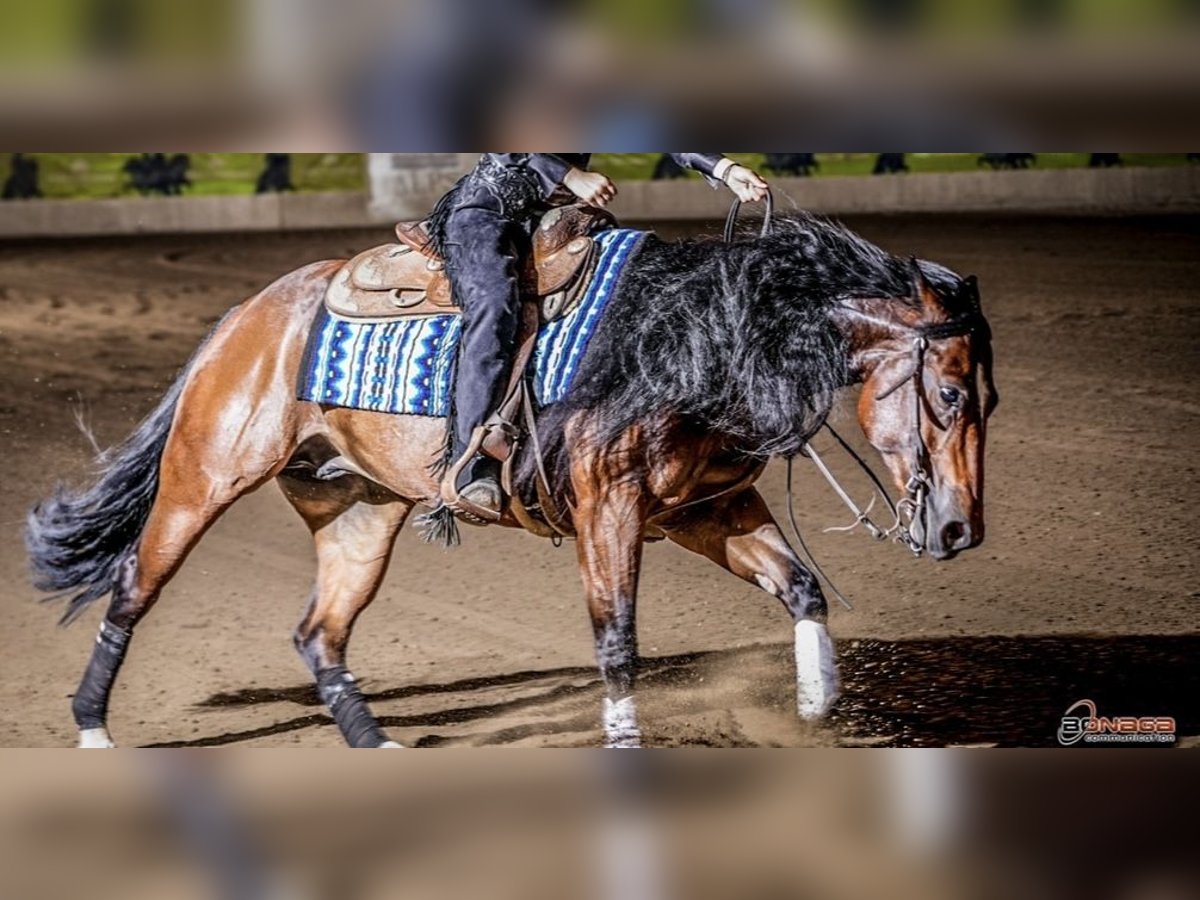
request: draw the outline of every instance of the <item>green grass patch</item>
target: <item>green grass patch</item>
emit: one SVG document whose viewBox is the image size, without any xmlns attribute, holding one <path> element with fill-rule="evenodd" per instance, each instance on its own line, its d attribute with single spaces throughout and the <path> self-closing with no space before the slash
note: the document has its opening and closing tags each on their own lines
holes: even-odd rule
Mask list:
<svg viewBox="0 0 1200 900">
<path fill-rule="evenodd" d="M 38 161 L 41 190 L 47 198 L 73 199 L 137 196 L 122 168 L 126 162 L 138 154 L 101 153 L 76 154 L 36 153 L 29 155 Z M 189 177 L 193 185 L 185 190 L 186 195 L 232 195 L 253 193 L 258 176 L 265 164 L 263 154 L 235 153 L 190 153 Z M 364 154 L 292 154 L 292 181 L 298 191 L 364 191 L 366 186 Z M 6 153 L 0 160 L 0 178 L 8 178 L 11 157 Z"/>
<path fill-rule="evenodd" d="M 616 179 L 645 179 L 650 178 L 660 153 L 642 154 L 597 154 L 592 166 Z M 912 173 L 938 173 L 987 170 L 978 163 L 981 154 L 907 153 L 906 161 Z M 875 161 L 876 153 L 816 153 L 819 168 L 813 174 L 818 177 L 870 175 Z M 1033 169 L 1082 168 L 1087 166 L 1089 154 L 1085 153 L 1039 153 Z M 1126 167 L 1186 165 L 1186 154 L 1149 154 L 1130 153 L 1121 155 Z M 731 157 L 760 171 L 764 168 L 764 153 L 730 153 Z"/>
</svg>

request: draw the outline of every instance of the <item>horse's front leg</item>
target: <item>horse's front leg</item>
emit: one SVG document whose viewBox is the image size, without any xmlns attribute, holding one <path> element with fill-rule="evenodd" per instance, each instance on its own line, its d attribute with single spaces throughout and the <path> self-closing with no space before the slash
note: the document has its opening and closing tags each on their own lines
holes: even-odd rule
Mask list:
<svg viewBox="0 0 1200 900">
<path fill-rule="evenodd" d="M 636 594 L 641 562 L 645 507 L 641 487 L 630 483 L 598 483 L 599 479 L 587 479 L 584 484 L 576 483 L 576 494 L 579 499 L 574 515 L 580 569 L 593 627 L 597 662 L 608 692 L 603 705 L 605 747 L 634 748 L 641 746 L 641 735 L 638 727 L 634 692 L 638 663 L 635 616 Z"/>
<path fill-rule="evenodd" d="M 797 709 L 802 718 L 815 719 L 827 712 L 837 698 L 838 682 L 833 645 L 826 627 L 827 604 L 816 579 L 790 547 L 758 491 L 751 487 L 739 493 L 690 510 L 675 521 L 667 521 L 660 526 L 673 542 L 707 557 L 747 581 L 757 585 L 780 600 L 793 618 L 797 689 Z"/>
</svg>

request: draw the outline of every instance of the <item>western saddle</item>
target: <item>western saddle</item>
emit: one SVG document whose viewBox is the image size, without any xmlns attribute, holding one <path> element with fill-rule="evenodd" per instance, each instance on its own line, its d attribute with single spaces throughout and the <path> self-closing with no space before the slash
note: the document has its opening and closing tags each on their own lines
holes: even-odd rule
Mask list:
<svg viewBox="0 0 1200 900">
<path fill-rule="evenodd" d="M 362 320 L 389 320 L 402 317 L 459 313 L 444 262 L 433 248 L 424 222 L 400 222 L 395 229 L 398 242 L 381 245 L 356 255 L 337 272 L 324 297 L 327 308 L 337 316 Z M 527 301 L 536 301 L 540 322 L 552 321 L 570 312 L 583 294 L 595 269 L 598 253 L 592 234 L 602 229 L 615 226 L 617 220 L 609 213 L 596 207 L 573 205 L 553 208 L 542 217 L 533 236 L 531 257 L 523 261 L 521 275 L 522 294 Z"/>
<path fill-rule="evenodd" d="M 503 463 L 503 492 L 511 497 L 512 451 L 523 429 L 518 420 L 523 414 L 525 429 L 532 429 L 533 411 L 524 378 L 541 325 L 569 314 L 580 301 L 592 279 L 600 253 L 593 234 L 616 225 L 616 219 L 604 209 L 578 204 L 552 208 L 540 220 L 532 239 L 532 254 L 521 262 L 520 282 L 523 301 L 513 365 L 502 402 L 486 423 L 476 429 L 466 453 L 451 465 L 441 484 L 442 501 L 463 519 L 480 524 L 498 520 L 497 516 L 459 496 L 455 484 L 460 470 L 477 453 L 482 452 Z M 397 243 L 386 244 L 362 252 L 344 264 L 334 276 L 324 298 L 326 308 L 336 316 L 358 321 L 393 321 L 398 318 L 461 313 L 455 302 L 444 259 L 434 251 L 424 222 L 407 222 L 396 225 Z M 554 516 L 543 471 L 539 493 L 548 516 Z M 536 531 L 539 527 L 515 503 L 512 512 L 528 527 Z M 559 535 L 567 533 L 559 524 L 551 525 Z"/>
</svg>

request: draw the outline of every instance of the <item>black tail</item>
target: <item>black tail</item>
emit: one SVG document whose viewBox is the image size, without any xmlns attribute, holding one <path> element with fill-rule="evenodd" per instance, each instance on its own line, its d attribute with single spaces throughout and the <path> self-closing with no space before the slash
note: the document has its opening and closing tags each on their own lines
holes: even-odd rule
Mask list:
<svg viewBox="0 0 1200 900">
<path fill-rule="evenodd" d="M 109 593 L 114 587 L 121 564 L 134 550 L 154 503 L 159 481 L 159 465 L 190 365 L 190 360 L 157 406 L 124 442 L 100 454 L 96 462 L 99 477 L 91 487 L 77 491 L 59 483 L 50 497 L 34 506 L 27 516 L 25 542 L 36 589 L 54 594 L 46 600 L 55 600 L 75 591 L 60 621 L 63 625 L 75 619 L 89 604 Z"/>
</svg>

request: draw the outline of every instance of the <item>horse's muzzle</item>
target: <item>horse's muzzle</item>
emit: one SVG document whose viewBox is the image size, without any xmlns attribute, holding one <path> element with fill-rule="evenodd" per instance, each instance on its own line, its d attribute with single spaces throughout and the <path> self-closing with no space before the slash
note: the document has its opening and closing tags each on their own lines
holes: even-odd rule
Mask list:
<svg viewBox="0 0 1200 900">
<path fill-rule="evenodd" d="M 979 545 L 983 539 L 983 522 L 973 523 L 972 518 L 956 508 L 943 513 L 939 512 L 935 505 L 930 507 L 930 518 L 927 531 L 920 538 L 928 554 L 936 560 L 943 561 L 954 558 L 958 553 Z"/>
</svg>

